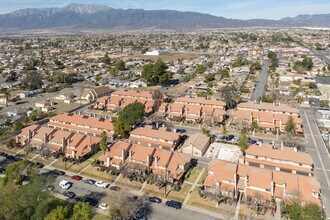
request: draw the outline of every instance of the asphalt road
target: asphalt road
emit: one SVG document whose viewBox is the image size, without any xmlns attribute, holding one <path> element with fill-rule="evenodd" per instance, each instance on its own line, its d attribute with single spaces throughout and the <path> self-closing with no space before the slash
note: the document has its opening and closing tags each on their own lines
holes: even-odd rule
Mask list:
<svg viewBox="0 0 330 220">
<path fill-rule="evenodd" d="M 251 98 L 252 100 L 256 100 L 263 95 L 265 90 L 265 86 L 267 83 L 268 77 L 268 73 L 269 61 L 268 59 L 264 59 L 263 61 L 262 68 L 259 79 L 259 81 L 256 87 L 255 88 L 254 92 Z"/>
<path fill-rule="evenodd" d="M 321 196 L 327 217 L 327 219 L 330 219 L 330 157 L 315 121 L 314 115 L 311 108 L 300 108 L 300 114 L 302 118 L 304 130 L 304 133 L 306 141 L 306 149 L 312 158 L 314 163 L 314 174 L 320 184 L 321 188 Z"/>
</svg>

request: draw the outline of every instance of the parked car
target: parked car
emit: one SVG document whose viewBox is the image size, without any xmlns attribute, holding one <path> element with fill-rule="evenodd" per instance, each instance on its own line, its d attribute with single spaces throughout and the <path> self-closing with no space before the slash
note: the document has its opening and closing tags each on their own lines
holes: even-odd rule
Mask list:
<svg viewBox="0 0 330 220">
<path fill-rule="evenodd" d="M 51 174 L 54 174 L 60 176 L 65 175 L 65 172 L 57 169 L 55 169 L 51 171 Z"/>
<path fill-rule="evenodd" d="M 141 213 L 137 213 L 133 218 L 133 220 L 147 220 L 148 219 L 145 215 Z"/>
<path fill-rule="evenodd" d="M 112 186 L 111 185 L 110 190 L 116 191 L 120 191 L 122 189 L 120 187 L 116 186 Z"/>
<path fill-rule="evenodd" d="M 0 175 L 5 175 L 6 173 L 6 168 L 0 168 Z"/>
<path fill-rule="evenodd" d="M 78 175 L 75 175 L 71 176 L 72 181 L 73 180 L 77 180 L 78 181 L 82 179 L 82 177 Z"/>
<path fill-rule="evenodd" d="M 229 135 L 228 136 L 227 135 L 225 139 L 226 141 L 230 141 L 236 136 L 232 135 Z"/>
<path fill-rule="evenodd" d="M 68 190 L 66 189 L 69 189 L 72 185 L 73 183 L 70 182 L 65 180 L 62 180 L 59 184 L 60 188 Z"/>
<path fill-rule="evenodd" d="M 249 138 L 249 144 L 252 145 L 256 144 L 258 142 L 256 140 Z"/>
<path fill-rule="evenodd" d="M 148 201 L 149 199 L 149 202 L 157 203 L 161 203 L 162 201 L 162 199 L 157 197 L 149 197 Z"/>
<path fill-rule="evenodd" d="M 80 201 L 88 203 L 92 206 L 96 206 L 98 203 L 99 202 L 95 199 L 90 197 L 84 197 L 86 198 L 82 198 L 82 200 Z"/>
<path fill-rule="evenodd" d="M 70 191 L 65 191 L 64 190 L 63 195 L 70 198 L 74 198 L 76 195 L 74 192 Z"/>
<path fill-rule="evenodd" d="M 106 203 L 100 203 L 98 207 L 103 210 L 108 210 L 108 204 Z"/>
<path fill-rule="evenodd" d="M 43 168 L 44 166 L 44 164 L 39 162 L 37 162 L 36 161 L 35 166 L 39 168 Z"/>
<path fill-rule="evenodd" d="M 90 185 L 94 185 L 96 181 L 91 179 L 87 179 L 83 181 L 85 182 L 85 183 Z"/>
<path fill-rule="evenodd" d="M 106 182 L 100 181 L 98 181 L 94 184 L 98 187 L 103 188 L 107 188 L 110 184 Z"/>
<path fill-rule="evenodd" d="M 184 129 L 177 129 L 176 131 L 177 133 L 181 133 L 182 134 L 188 132 Z"/>
<path fill-rule="evenodd" d="M 182 203 L 178 202 L 179 201 L 169 200 L 171 201 L 166 201 L 165 205 L 172 208 L 177 209 L 181 209 Z"/>
</svg>

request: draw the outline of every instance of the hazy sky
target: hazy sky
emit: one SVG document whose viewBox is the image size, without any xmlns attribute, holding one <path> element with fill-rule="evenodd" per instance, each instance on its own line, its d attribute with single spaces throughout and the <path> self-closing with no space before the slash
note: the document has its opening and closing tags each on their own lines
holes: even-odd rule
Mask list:
<svg viewBox="0 0 330 220">
<path fill-rule="evenodd" d="M 307 14 L 330 13 L 330 0 L 0 0 L 0 14 L 11 12 L 18 9 L 27 8 L 58 7 L 62 7 L 71 3 L 82 3 L 86 4 L 90 3 L 107 5 L 116 8 L 121 8 L 125 9 L 132 8 L 141 8 L 149 10 L 156 9 L 170 9 L 184 11 L 191 11 L 207 13 L 228 18 L 248 19 L 255 18 L 259 18 L 278 19 L 289 16 L 293 17 L 299 14 Z"/>
</svg>

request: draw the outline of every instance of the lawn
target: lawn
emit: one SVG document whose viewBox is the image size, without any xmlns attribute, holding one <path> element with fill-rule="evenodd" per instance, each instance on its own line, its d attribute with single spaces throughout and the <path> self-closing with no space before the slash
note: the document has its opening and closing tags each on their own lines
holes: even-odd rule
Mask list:
<svg viewBox="0 0 330 220">
<path fill-rule="evenodd" d="M 55 159 L 50 157 L 45 159 L 46 158 L 41 157 L 43 156 L 38 155 L 33 161 L 34 162 L 38 162 L 42 163 L 46 165 L 48 165 L 54 161 Z"/>
<path fill-rule="evenodd" d="M 95 179 L 99 179 L 110 183 L 114 182 L 117 176 L 111 175 L 105 172 L 99 171 L 95 167 L 89 166 L 83 173 L 82 171 L 82 175 L 89 176 L 91 178 Z"/>
<path fill-rule="evenodd" d="M 208 171 L 206 170 L 205 169 L 201 177 L 198 182 L 198 184 L 201 184 L 201 186 L 204 182 L 206 178 Z"/>
<path fill-rule="evenodd" d="M 62 161 L 62 159 L 60 159 L 53 164 L 51 165 L 59 169 L 66 170 L 70 171 L 74 173 L 78 173 L 86 167 L 91 164 L 91 161 L 87 160 L 81 163 L 77 163 L 75 164 L 71 162 L 66 162 L 66 164 L 65 166 L 65 162 Z"/>
<path fill-rule="evenodd" d="M 95 213 L 92 219 L 93 220 L 105 220 L 110 219 L 104 215 L 99 213 Z"/>
<path fill-rule="evenodd" d="M 194 183 L 198 177 L 202 170 L 202 168 L 198 167 L 194 167 L 190 174 L 188 179 L 186 180 L 192 183 Z"/>
<path fill-rule="evenodd" d="M 169 193 L 170 188 L 168 186 L 167 191 L 168 195 L 167 195 L 166 199 L 171 199 L 183 202 L 189 192 L 190 188 L 191 190 L 191 185 L 189 184 L 183 184 L 181 190 L 177 192 L 176 192 L 172 190 Z M 143 190 L 144 192 L 155 196 L 164 198 L 164 188 L 158 189 L 158 187 L 154 185 L 147 184 Z"/>
<path fill-rule="evenodd" d="M 24 151 L 16 155 L 23 158 L 27 160 L 30 160 L 38 154 L 30 153 L 26 154 Z"/>
<path fill-rule="evenodd" d="M 94 160 L 99 158 L 103 153 L 104 152 L 100 151 L 94 154 L 94 155 L 89 158 L 89 160 L 93 160 L 94 162 Z"/>
<path fill-rule="evenodd" d="M 211 201 L 203 198 L 199 196 L 198 189 L 199 188 L 195 188 L 192 193 L 187 203 L 189 205 L 193 206 L 207 210 L 215 212 L 219 212 L 220 210 L 220 208 L 218 207 L 216 207 L 216 203 L 215 201 Z"/>
<path fill-rule="evenodd" d="M 3 145 L 0 149 L 0 151 L 4 152 L 11 155 L 15 155 L 17 152 L 21 150 L 22 149 L 16 148 L 10 149 L 4 146 Z"/>
<path fill-rule="evenodd" d="M 121 178 L 120 176 L 117 182 L 116 180 L 116 183 L 117 185 L 122 187 L 124 188 L 128 187 L 127 188 L 135 190 L 140 190 L 142 186 L 142 183 L 135 181 L 131 181 L 131 182 L 126 178 L 121 176 Z"/>
</svg>

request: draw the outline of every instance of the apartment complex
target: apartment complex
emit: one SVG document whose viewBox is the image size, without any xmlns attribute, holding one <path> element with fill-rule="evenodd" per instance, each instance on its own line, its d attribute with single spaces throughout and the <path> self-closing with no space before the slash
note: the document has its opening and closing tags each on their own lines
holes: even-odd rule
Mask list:
<svg viewBox="0 0 330 220">
<path fill-rule="evenodd" d="M 253 145 L 249 147 L 246 151 L 245 164 L 256 167 L 264 168 L 272 170 L 280 171 L 295 174 L 309 176 L 313 176 L 313 162 L 309 154 L 304 152 L 298 152 L 297 148 L 285 147 L 282 143 L 280 149 L 275 149 L 272 144 L 265 143 L 261 146 L 257 146 Z"/>
<path fill-rule="evenodd" d="M 110 96 L 106 96 L 99 99 L 97 101 L 92 107 L 93 109 L 104 110 L 112 112 L 116 112 L 121 109 L 130 104 L 135 102 L 139 102 L 143 104 L 145 107 L 145 111 L 147 114 L 152 112 L 154 106 L 156 102 L 160 102 L 163 100 L 155 100 L 152 92 L 147 92 L 132 90 L 120 90 L 113 92 Z"/>
<path fill-rule="evenodd" d="M 176 121 L 181 121 L 183 120 L 190 123 L 194 123 L 199 124 L 199 123 L 214 124 L 218 124 L 224 122 L 225 108 L 225 103 L 221 101 L 217 100 L 200 97 L 194 97 L 184 96 L 186 97 L 181 97 L 175 100 L 174 103 L 163 103 L 160 107 L 158 112 L 158 116 L 161 117 Z"/>
<path fill-rule="evenodd" d="M 110 93 L 114 90 L 112 90 L 107 86 L 99 86 L 101 87 L 97 87 L 91 90 L 87 90 L 83 91 L 81 95 L 81 99 L 90 100 L 88 101 L 93 101 L 104 96 L 110 95 Z"/>
<path fill-rule="evenodd" d="M 114 136 L 114 130 L 113 125 L 110 119 L 100 118 L 83 115 L 70 113 L 65 113 L 52 117 L 49 121 L 48 126 L 52 128 L 59 129 L 66 131 L 74 132 L 86 135 L 96 136 L 100 136 L 100 135 L 103 131 L 107 131 L 107 135 L 110 140 L 113 140 Z"/>
<path fill-rule="evenodd" d="M 162 127 L 158 129 L 152 126 L 147 126 L 143 127 L 139 127 L 130 132 L 129 142 L 135 144 L 146 146 L 163 149 L 166 150 L 174 151 L 177 147 L 182 141 L 184 136 L 174 132 L 170 131 L 165 127 Z"/>
<path fill-rule="evenodd" d="M 81 160 L 98 151 L 99 147 L 100 138 L 89 135 L 84 135 L 80 134 L 38 125 L 32 125 L 22 129 L 20 134 L 16 136 L 16 142 L 22 146 L 31 145 L 31 147 L 37 149 L 41 153 L 46 153 L 46 151 L 51 155 L 55 156 L 62 155 L 68 158 L 72 158 L 76 160 Z"/>
<path fill-rule="evenodd" d="M 250 126 L 254 120 L 257 122 L 259 127 L 266 130 L 275 131 L 285 132 L 285 125 L 289 117 L 292 116 L 296 125 L 296 129 L 297 133 L 303 133 L 302 125 L 302 121 L 300 117 L 299 112 L 296 108 L 293 108 L 285 104 L 262 103 L 262 102 L 258 103 L 254 102 L 246 102 L 238 104 L 237 109 L 234 113 L 234 119 L 232 124 L 237 125 L 241 124 L 239 125 Z"/>
<path fill-rule="evenodd" d="M 251 201 L 266 205 L 272 205 L 274 200 L 279 200 L 284 202 L 297 201 L 301 201 L 302 204 L 310 203 L 314 203 L 321 206 L 320 197 L 320 187 L 315 178 L 307 176 L 295 175 L 290 173 L 279 171 L 265 169 L 249 166 L 245 164 L 239 164 L 218 160 L 214 160 L 209 163 L 207 176 L 204 183 L 204 192 L 224 197 L 231 198 L 236 200 L 239 196 L 247 201 Z"/>
<path fill-rule="evenodd" d="M 111 146 L 109 152 L 99 158 L 100 166 L 107 168 L 113 168 L 118 170 L 125 169 L 138 174 L 143 175 L 148 175 L 152 173 L 156 178 L 168 180 L 172 182 L 180 180 L 188 170 L 190 167 L 191 157 L 187 155 L 155 148 L 131 143 L 123 141 L 118 141 Z"/>
</svg>

